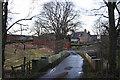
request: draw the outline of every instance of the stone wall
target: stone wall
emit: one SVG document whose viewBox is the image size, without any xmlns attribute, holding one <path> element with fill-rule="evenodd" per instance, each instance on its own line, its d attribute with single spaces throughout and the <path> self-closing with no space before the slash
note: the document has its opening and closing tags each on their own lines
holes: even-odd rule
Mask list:
<svg viewBox="0 0 120 80">
<path fill-rule="evenodd" d="M 49 64 L 51 64 L 58 60 L 59 59 L 69 55 L 69 54 L 64 51 L 62 51 L 57 54 L 50 56 L 45 56 L 38 59 L 33 59 L 32 62 L 32 70 L 33 72 L 37 72 L 45 68 L 45 70 L 48 65 L 50 68 Z"/>
</svg>

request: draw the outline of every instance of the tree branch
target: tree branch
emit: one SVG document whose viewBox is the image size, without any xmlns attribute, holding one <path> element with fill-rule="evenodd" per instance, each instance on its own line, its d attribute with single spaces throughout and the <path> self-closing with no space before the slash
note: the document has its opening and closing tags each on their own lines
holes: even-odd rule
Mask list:
<svg viewBox="0 0 120 80">
<path fill-rule="evenodd" d="M 72 18 L 67 21 L 67 23 L 73 20 L 77 15 L 74 15 Z"/>
<path fill-rule="evenodd" d="M 103 23 L 102 22 L 102 26 L 105 28 L 106 28 L 107 31 L 109 31 L 109 27 L 107 26 Z"/>
<path fill-rule="evenodd" d="M 119 2 L 118 0 L 117 5 L 120 4 L 120 0 Z"/>
<path fill-rule="evenodd" d="M 117 6 L 115 6 L 116 9 L 119 15 L 120 15 L 120 12 Z"/>
<path fill-rule="evenodd" d="M 120 17 L 119 15 L 118 21 L 116 26 L 116 30 L 120 24 L 119 25 L 120 21 Z"/>
<path fill-rule="evenodd" d="M 16 24 L 24 26 L 30 26 L 28 25 L 22 24 L 20 23 L 16 23 Z"/>
<path fill-rule="evenodd" d="M 117 6 L 115 6 L 116 9 L 119 15 L 118 21 L 116 26 L 116 30 L 120 24 L 119 25 L 120 21 L 120 12 Z M 118 5 L 120 2 L 120 1 L 117 3 Z"/>
<path fill-rule="evenodd" d="M 108 3 L 104 0 L 103 0 L 106 5 L 107 7 L 108 5 Z"/>
<path fill-rule="evenodd" d="M 107 6 L 106 5 L 104 6 L 99 7 L 101 8 L 95 9 L 93 9 L 90 11 L 99 10 L 103 8 Z"/>
<path fill-rule="evenodd" d="M 20 32 L 21 30 L 13 30 L 13 33 Z M 22 29 L 22 32 L 23 31 L 27 31 L 29 29 Z"/>
<path fill-rule="evenodd" d="M 109 17 L 104 15 L 105 14 L 95 14 L 95 16 L 98 15 L 100 15 L 106 18 L 110 18 Z"/>
<path fill-rule="evenodd" d="M 6 31 L 7 31 L 11 28 L 16 24 L 21 21 L 30 20 L 32 20 L 33 17 L 26 19 L 21 19 L 13 23 Z"/>
</svg>

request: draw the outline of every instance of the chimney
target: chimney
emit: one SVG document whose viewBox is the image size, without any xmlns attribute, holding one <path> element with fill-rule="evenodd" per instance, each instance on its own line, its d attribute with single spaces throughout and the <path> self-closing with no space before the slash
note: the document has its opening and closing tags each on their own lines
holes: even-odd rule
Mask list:
<svg viewBox="0 0 120 80">
<path fill-rule="evenodd" d="M 86 28 L 85 30 L 84 28 L 84 32 L 87 32 Z"/>
</svg>

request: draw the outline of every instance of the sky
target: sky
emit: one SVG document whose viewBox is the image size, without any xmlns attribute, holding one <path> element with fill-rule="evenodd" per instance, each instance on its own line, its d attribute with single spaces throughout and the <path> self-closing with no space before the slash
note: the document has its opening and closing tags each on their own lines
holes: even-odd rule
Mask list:
<svg viewBox="0 0 120 80">
<path fill-rule="evenodd" d="M 9 0 L 9 11 L 15 14 L 9 14 L 10 17 L 12 17 L 12 20 L 10 20 L 9 25 L 10 25 L 14 22 L 20 19 L 24 18 L 28 18 L 35 15 L 38 15 L 42 7 L 42 3 L 43 4 L 47 2 L 51 1 L 53 0 Z M 84 29 L 86 29 L 90 31 L 92 35 L 93 33 L 94 35 L 93 31 L 94 30 L 93 27 L 94 21 L 99 17 L 95 16 L 90 16 L 89 17 L 90 13 L 87 13 L 91 10 L 97 8 L 99 8 L 99 4 L 100 0 L 95 1 L 97 0 L 68 0 L 71 1 L 75 4 L 77 10 L 81 10 L 82 9 L 80 16 L 81 16 L 80 18 L 80 22 L 81 20 L 83 24 L 82 26 L 83 28 L 77 31 L 84 31 Z M 14 33 L 16 30 L 17 30 L 21 27 L 18 25 L 16 25 L 12 27 L 9 31 L 11 33 L 17 34 L 21 34 L 22 33 L 19 32 Z M 29 25 L 29 28 L 32 29 L 31 26 L 32 28 L 34 20 L 30 21 L 23 21 L 20 23 L 24 24 Z M 22 34 L 27 35 L 29 34 L 33 34 L 29 32 L 31 31 L 24 31 Z M 85 11 L 88 10 L 88 12 Z M 26 28 L 27 30 L 27 27 Z"/>
</svg>

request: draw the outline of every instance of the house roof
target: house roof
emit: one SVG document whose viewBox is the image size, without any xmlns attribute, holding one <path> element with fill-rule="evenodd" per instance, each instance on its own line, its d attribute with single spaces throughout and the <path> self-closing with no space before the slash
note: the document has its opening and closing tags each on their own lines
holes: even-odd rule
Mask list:
<svg viewBox="0 0 120 80">
<path fill-rule="evenodd" d="M 30 36 L 22 36 L 17 39 L 19 40 L 32 40 L 34 39 Z"/>
<path fill-rule="evenodd" d="M 72 38 L 74 35 L 74 37 L 78 37 L 79 35 L 79 37 L 83 35 L 84 32 L 76 32 L 72 34 Z"/>
<path fill-rule="evenodd" d="M 86 32 L 82 31 L 80 32 L 76 32 L 71 35 L 71 37 L 80 37 Z M 90 37 L 90 33 L 86 33 L 89 35 Z"/>
</svg>

